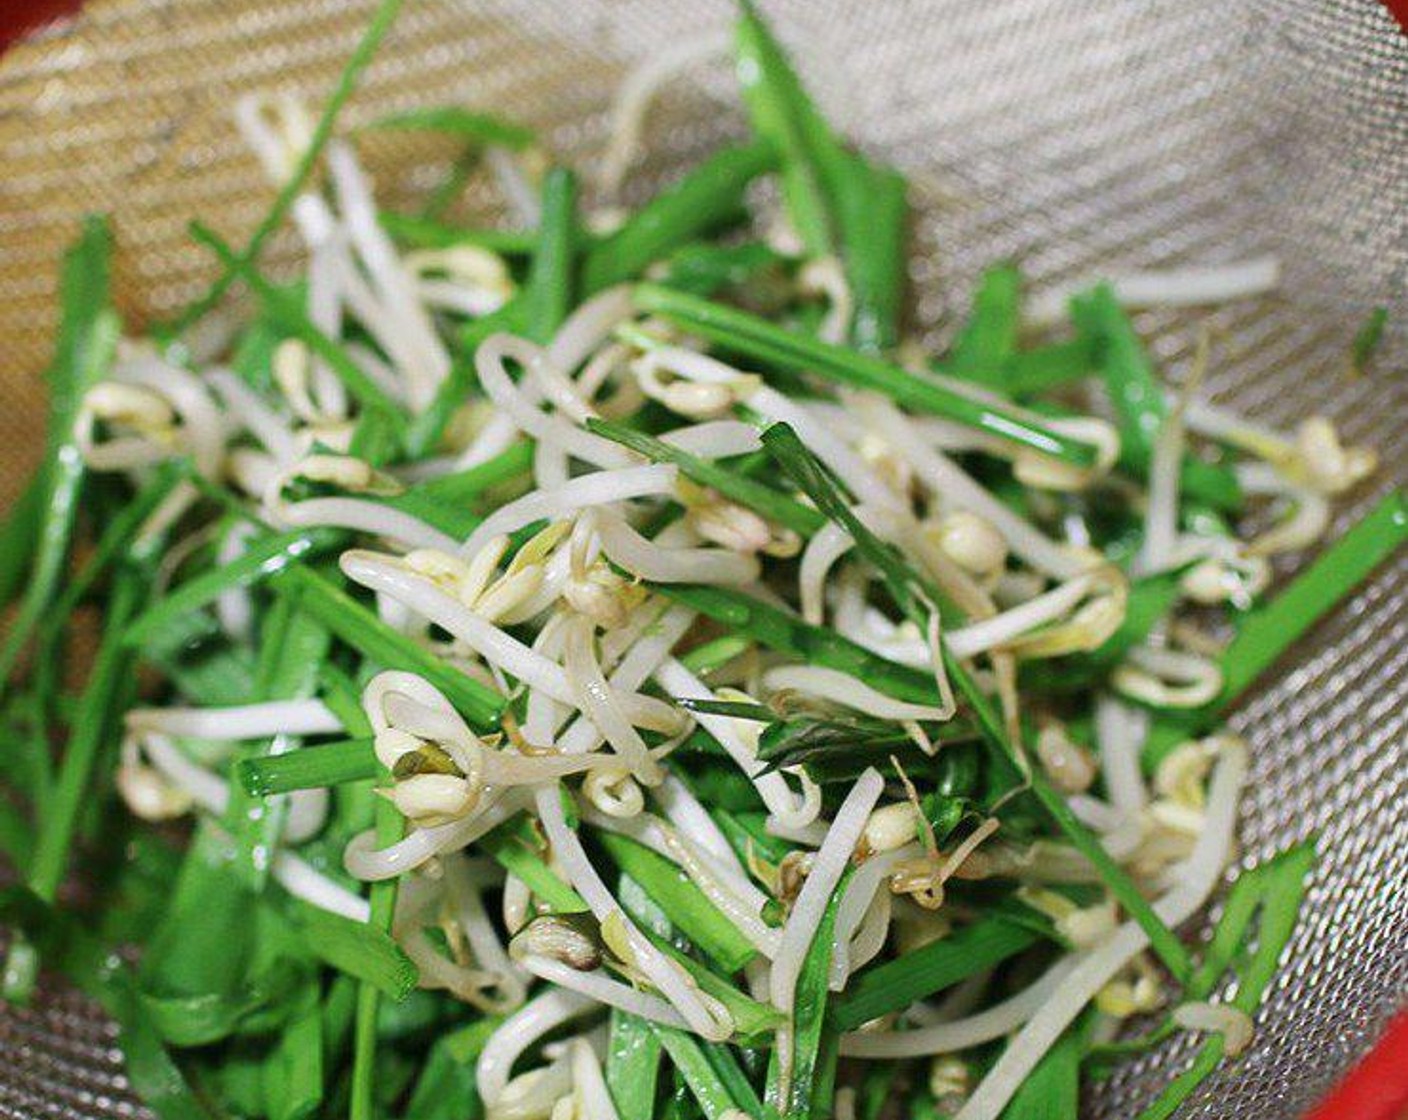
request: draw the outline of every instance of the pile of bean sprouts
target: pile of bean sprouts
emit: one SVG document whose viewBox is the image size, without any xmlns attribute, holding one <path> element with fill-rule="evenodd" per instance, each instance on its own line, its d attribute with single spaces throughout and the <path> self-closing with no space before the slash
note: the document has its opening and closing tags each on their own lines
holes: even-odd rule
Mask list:
<svg viewBox="0 0 1408 1120">
<path fill-rule="evenodd" d="M 582 301 L 547 342 L 493 333 L 472 354 L 478 386 L 442 445 L 420 460 L 377 467 L 350 452 L 358 407 L 326 361 L 292 338 L 272 353 L 272 393 L 259 392 L 215 357 L 183 366 L 143 339 L 124 340 L 114 373 L 85 396 L 77 438 L 90 467 L 140 479 L 173 454 L 187 457 L 202 478 L 231 487 L 266 527 L 347 530 L 337 567 L 389 627 L 505 699 L 518 717 L 493 734 L 476 731 L 439 687 L 412 671 L 377 671 L 360 695 L 390 799 L 407 827 L 394 844 L 361 834 L 342 853 L 346 876 L 319 871 L 299 850 L 326 822 L 328 790 L 293 792 L 271 873 L 286 892 L 357 922 L 371 914 L 361 883 L 400 881 L 392 934 L 420 971 L 420 983 L 506 1017 L 477 1060 L 477 1084 L 492 1120 L 617 1116 L 603 1077 L 601 1011 L 610 1007 L 723 1044 L 739 1031 L 727 1007 L 645 933 L 606 875 L 587 832 L 625 836 L 670 861 L 756 949 L 745 989 L 776 1012 L 780 1041 L 792 1027 L 799 972 L 837 893 L 829 985 L 839 993 L 868 963 L 945 935 L 958 918 L 943 901 L 947 881 L 1008 880 L 1072 945 L 1017 991 L 987 1001 L 982 978 L 842 1035 L 845 1060 L 933 1059 L 967 1119 L 994 1118 L 1059 1035 L 1092 1003 L 1108 1025 L 1162 1002 L 1144 930 L 1103 895 L 1079 907 L 1055 885 L 1097 881 L 1084 857 L 1058 840 L 1008 838 L 998 805 L 941 846 L 927 842 L 913 789 L 880 758 L 828 793 L 803 764 L 774 768 L 758 757 L 761 722 L 728 713 L 730 704 L 819 711 L 892 724 L 927 753 L 942 749 L 925 732 L 962 715 L 939 650 L 966 664 L 1047 776 L 1171 926 L 1206 904 L 1229 864 L 1248 751 L 1222 732 L 1178 745 L 1147 781 L 1139 761 L 1151 709 L 1200 708 L 1221 692 L 1217 635 L 1200 626 L 1201 607 L 1247 603 L 1269 584 L 1273 558 L 1324 536 L 1332 500 L 1374 469 L 1372 453 L 1342 446 L 1330 422 L 1311 418 L 1293 433 L 1264 429 L 1203 398 L 1194 379 L 1170 396 L 1147 484 L 1118 472 L 1119 434 L 1099 410 L 1049 424 L 1097 449 L 1095 465 L 1075 470 L 983 431 L 907 410 L 881 394 L 852 388 L 785 389 L 636 305 L 623 285 Z M 401 251 L 380 225 L 372 184 L 347 141 L 327 147 L 328 190 L 306 189 L 291 211 L 307 251 L 305 313 L 387 397 L 415 416 L 452 373 L 445 317 L 479 318 L 500 308 L 516 290 L 507 262 L 484 247 Z M 785 422 L 853 497 L 855 517 L 964 607 L 972 622 L 928 633 L 898 613 L 844 527 L 831 522 L 808 539 L 589 429 L 589 419 L 630 420 L 646 408 L 669 417 L 664 443 L 715 462 L 758 453 L 762 428 Z M 117 784 L 131 812 L 148 819 L 224 814 L 232 793 L 220 763 L 240 740 L 347 737 L 343 719 L 320 698 L 210 708 L 197 694 L 129 712 Z M 701 675 L 684 655 L 719 629 L 658 589 L 678 583 L 734 589 L 935 679 L 931 703 L 894 698 L 870 681 L 743 643 L 742 651 Z M 1125 622 L 1130 578 L 1181 571 L 1176 609 L 1110 670 L 1095 701 L 1094 752 L 1053 717 L 1022 732 L 1041 700 L 1019 692 L 1017 666 L 1099 647 Z M 531 439 L 531 478 L 461 540 L 386 501 L 412 486 L 489 461 Z M 674 752 L 701 730 L 756 792 L 771 834 L 791 846 L 783 868 L 742 855 L 674 764 Z M 1079 514 L 1056 524 L 1019 512 L 963 464 L 974 453 L 1004 464 L 1038 510 L 1047 495 L 1087 494 L 1142 510 L 1143 542 L 1125 572 L 1093 548 Z M 1250 539 L 1190 528 L 1180 517 L 1179 465 L 1195 440 L 1233 450 L 1242 491 L 1276 516 Z M 1112 278 L 1129 305 L 1179 305 L 1259 295 L 1277 282 L 1272 260 Z M 529 886 L 475 848 L 485 833 L 521 814 L 535 822 L 549 866 L 586 902 L 591 921 L 570 923 L 545 910 Z M 276 187 L 285 183 L 309 139 L 309 115 L 288 97 L 241 101 L 237 124 Z M 604 175 L 605 199 L 629 173 L 641 116 L 661 81 L 721 49 L 712 41 L 677 52 L 627 82 Z M 818 335 L 840 343 L 850 300 L 837 262 L 818 258 L 790 281 L 823 309 Z M 254 528 L 185 528 L 166 560 L 173 579 L 188 555 L 211 545 L 220 565 L 239 559 Z M 501 149 L 489 161 L 522 220 L 536 219 L 531 160 Z M 215 605 L 220 627 L 237 642 L 251 642 L 257 590 L 233 587 Z M 1019 408 L 994 392 L 932 371 L 916 344 L 901 346 L 914 373 L 976 402 Z M 1245 1041 L 1246 1023 L 1230 1010 L 1189 1004 L 1179 1022 Z M 178 524 L 200 499 L 198 485 L 179 484 L 147 528 Z M 954 1055 L 1003 1037 L 1011 1041 L 976 1083 Z M 1060 293 L 1035 307 L 1038 320 L 1065 306 Z"/>
</svg>

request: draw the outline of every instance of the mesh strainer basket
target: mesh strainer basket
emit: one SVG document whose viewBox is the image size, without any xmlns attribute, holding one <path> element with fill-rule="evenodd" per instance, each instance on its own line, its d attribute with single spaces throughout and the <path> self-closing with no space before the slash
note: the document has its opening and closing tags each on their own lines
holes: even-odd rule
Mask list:
<svg viewBox="0 0 1408 1120">
<path fill-rule="evenodd" d="M 1385 464 L 1379 487 L 1401 483 L 1408 440 L 1404 332 L 1391 333 L 1370 377 L 1345 375 L 1349 340 L 1369 306 L 1388 304 L 1401 325 L 1408 286 L 1408 42 L 1375 0 L 1263 0 L 1255 5 L 1139 0 L 839 0 L 825 5 L 789 0 L 766 5 L 833 121 L 908 175 L 917 216 L 913 240 L 914 327 L 936 344 L 952 329 L 979 268 L 999 257 L 1020 261 L 1037 290 L 1106 266 L 1216 263 L 1274 251 L 1287 278 L 1279 295 L 1206 314 L 1145 314 L 1137 322 L 1171 380 L 1182 376 L 1200 321 L 1215 326 L 1220 343 L 1208 391 L 1262 422 L 1282 427 L 1315 410 L 1332 414 L 1350 442 L 1376 445 Z M 0 62 L 0 319 L 7 407 L 0 412 L 0 496 L 8 496 L 39 449 L 41 393 L 36 375 L 51 350 L 58 256 L 84 210 L 111 211 L 120 248 L 117 291 L 130 324 L 169 313 L 210 279 L 210 261 L 184 234 L 195 214 L 242 242 L 270 201 L 261 175 L 231 127 L 230 104 L 247 89 L 289 89 L 320 100 L 367 22 L 364 0 L 100 0 L 76 20 L 13 48 Z M 1259 1018 L 1254 1045 L 1197 1093 L 1181 1116 L 1297 1117 L 1369 1047 L 1408 995 L 1408 750 L 1407 558 L 1399 557 L 1314 632 L 1231 721 L 1253 745 L 1254 763 L 1239 836 L 1244 866 L 1313 833 L 1322 851 L 1301 924 Z M 388 110 L 449 101 L 506 110 L 541 129 L 558 152 L 588 168 L 600 152 L 611 91 L 634 59 L 726 24 L 731 8 L 720 0 L 410 1 L 343 119 L 349 129 Z M 108 1023 L 82 998 L 51 984 L 31 1009 L 0 1007 L 0 1117 L 137 1116 Z M 627 192 L 639 198 L 743 126 L 730 73 L 703 65 L 666 95 L 649 120 L 647 163 Z M 444 176 L 454 152 L 435 138 L 375 133 L 361 143 L 387 203 L 421 196 Z M 1131 1117 L 1187 1060 L 1190 1047 L 1176 1042 L 1123 1068 L 1088 1094 L 1090 1117 Z M 463 200 L 465 215 L 492 219 L 497 200 L 487 187 Z M 292 262 L 292 239 L 274 242 L 271 264 Z M 1367 492 L 1342 511 L 1340 529 L 1375 496 Z"/>
</svg>

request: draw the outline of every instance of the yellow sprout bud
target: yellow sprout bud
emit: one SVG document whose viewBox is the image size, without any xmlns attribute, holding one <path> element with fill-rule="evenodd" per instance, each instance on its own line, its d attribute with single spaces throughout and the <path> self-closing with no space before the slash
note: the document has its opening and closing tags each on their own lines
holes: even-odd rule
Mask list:
<svg viewBox="0 0 1408 1120">
<path fill-rule="evenodd" d="M 938 543 L 945 553 L 967 572 L 980 577 L 999 571 L 1005 563 L 1008 551 L 1006 541 L 993 525 L 983 517 L 965 510 L 960 510 L 949 514 L 940 521 Z"/>
<path fill-rule="evenodd" d="M 1316 416 L 1303 421 L 1297 429 L 1296 445 L 1300 460 L 1310 484 L 1320 493 L 1333 495 L 1345 492 L 1377 469 L 1378 456 L 1371 448 L 1343 448 L 1333 424 L 1326 417 Z"/>
<path fill-rule="evenodd" d="M 1095 764 L 1087 751 L 1070 739 L 1062 725 L 1053 721 L 1043 726 L 1038 733 L 1036 745 L 1037 753 L 1043 768 L 1057 788 L 1066 793 L 1077 793 L 1088 789 L 1094 780 L 1096 772 Z"/>
<path fill-rule="evenodd" d="M 398 782 L 389 792 L 389 799 L 403 815 L 418 824 L 432 825 L 442 823 L 464 816 L 473 808 L 478 799 L 476 790 L 463 777 L 441 774 L 418 774 Z"/>
<path fill-rule="evenodd" d="M 424 745 L 424 740 L 405 731 L 392 727 L 387 727 L 376 731 L 374 739 L 374 751 L 379 761 L 389 770 L 393 770 L 402 757 L 420 750 Z"/>
<path fill-rule="evenodd" d="M 917 813 L 915 807 L 908 802 L 899 802 L 879 808 L 872 812 L 863 832 L 862 848 L 874 853 L 893 851 L 917 839 Z"/>
</svg>

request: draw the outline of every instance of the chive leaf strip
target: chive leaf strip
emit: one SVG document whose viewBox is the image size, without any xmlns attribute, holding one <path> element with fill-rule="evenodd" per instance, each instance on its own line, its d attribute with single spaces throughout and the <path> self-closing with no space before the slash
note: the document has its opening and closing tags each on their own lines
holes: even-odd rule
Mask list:
<svg viewBox="0 0 1408 1120">
<path fill-rule="evenodd" d="M 788 215 L 809 256 L 822 256 L 832 252 L 835 221 L 826 187 L 827 164 L 844 154 L 824 121 L 816 111 L 778 42 L 751 2 L 743 2 L 736 25 L 735 46 L 741 93 L 755 133 L 775 146 L 781 158 L 782 193 Z"/>
<path fill-rule="evenodd" d="M 1141 478 L 1148 478 L 1154 444 L 1168 413 L 1164 392 L 1147 352 L 1109 284 L 1103 284 L 1072 301 L 1072 314 L 1083 331 L 1094 340 L 1097 367 L 1103 378 L 1118 422 L 1120 438 L 1120 464 Z M 1181 470 L 1181 489 L 1188 497 L 1200 499 L 1223 509 L 1240 509 L 1242 495 L 1233 472 L 1186 455 Z"/>
<path fill-rule="evenodd" d="M 981 732 L 999 758 L 1018 769 L 1043 807 L 1075 847 L 1090 861 L 1115 898 L 1145 931 L 1155 952 L 1178 980 L 1186 977 L 1192 966 L 1186 949 L 1159 916 L 1124 869 L 1111 857 L 1097 838 L 1078 820 L 1062 795 L 1039 770 L 1025 766 L 1016 746 L 1009 741 L 1001 718 L 966 668 L 943 647 L 942 654 L 944 669 L 972 710 Z M 794 430 L 784 424 L 773 424 L 763 433 L 763 444 L 809 498 L 851 535 L 859 552 L 876 567 L 897 603 L 922 631 L 929 621 L 921 596 L 927 598 L 931 609 L 937 609 L 942 597 L 936 588 L 931 588 L 898 554 L 873 535 L 852 512 L 820 461 L 801 443 Z"/>
<path fill-rule="evenodd" d="M 1338 605 L 1408 541 L 1408 500 L 1402 490 L 1393 490 L 1273 598 L 1257 608 L 1245 620 L 1219 660 L 1224 682 L 1222 695 L 1207 708 L 1182 717 L 1172 714 L 1157 719 L 1142 752 L 1146 763 L 1155 765 L 1172 747 L 1213 727 L 1217 715 L 1231 707 L 1290 647 Z"/>
<path fill-rule="evenodd" d="M 633 292 L 637 309 L 661 316 L 715 344 L 755 360 L 808 371 L 842 385 L 877 391 L 916 411 L 935 414 L 1078 466 L 1091 466 L 1097 453 L 1093 447 L 985 402 L 974 401 L 919 375 L 881 360 L 787 330 L 757 316 L 665 287 L 649 283 L 637 285 Z"/>
<path fill-rule="evenodd" d="M 748 507 L 768 519 L 808 537 L 824 526 L 826 518 L 816 511 L 769 486 L 707 459 L 691 454 L 650 435 L 611 421 L 589 418 L 586 423 L 589 430 L 645 456 L 654 462 L 675 464 L 683 474 L 699 485 L 711 488 L 726 498 Z"/>
<path fill-rule="evenodd" d="M 42 466 L 36 468 L 23 490 L 13 503 L 0 526 L 0 605 L 8 605 L 19 592 L 25 581 L 33 560 L 47 489 L 46 477 Z"/>
<path fill-rule="evenodd" d="M 783 1120 L 807 1120 L 812 1116 L 828 1116 L 832 1103 L 830 1089 L 834 1081 L 839 1032 L 828 1016 L 830 967 L 837 909 L 851 875 L 847 873 L 831 897 L 803 961 L 797 981 L 790 1030 L 780 1031 L 768 1068 L 764 1095 L 769 1115 L 777 1115 Z"/>
<path fill-rule="evenodd" d="M 266 312 L 281 329 L 300 341 L 317 357 L 322 359 L 364 409 L 379 410 L 399 429 L 404 428 L 406 421 L 404 409 L 387 394 L 385 390 L 350 358 L 343 348 L 315 325 L 300 302 L 289 293 L 280 290 L 263 277 L 252 264 L 240 257 L 215 233 L 198 221 L 190 224 L 190 233 L 195 240 L 211 249 L 227 268 L 229 274 L 243 280 L 260 301 Z"/>
<path fill-rule="evenodd" d="M 17 614 L 0 649 L 0 690 L 8 685 L 10 674 L 32 631 L 49 610 L 64 574 L 86 465 L 74 442 L 74 426 L 85 394 L 107 371 L 114 356 L 121 325 L 110 306 L 111 235 L 104 219 L 89 216 L 78 239 L 65 255 L 61 279 L 62 313 L 55 356 L 49 378 L 50 410 L 47 441 L 41 472 L 45 485 L 30 576 Z"/>
<path fill-rule="evenodd" d="M 297 198 L 305 189 L 318 160 L 331 137 L 341 110 L 354 91 L 361 75 L 371 61 L 382 40 L 390 29 L 400 9 L 402 0 L 381 0 L 366 29 L 350 56 L 323 108 L 308 144 L 289 178 L 281 187 L 269 211 L 261 221 L 238 258 L 243 265 L 254 266 L 268 240 L 277 230 Z M 204 295 L 187 307 L 178 319 L 163 332 L 173 337 L 180 335 L 214 309 L 236 278 L 238 272 L 227 265 Z"/>
<path fill-rule="evenodd" d="M 1225 685 L 1217 707 L 1224 708 L 1239 697 L 1254 680 L 1269 669 L 1288 647 L 1408 541 L 1408 503 L 1402 490 L 1394 490 L 1274 598 L 1251 612 L 1219 659 Z"/>
<path fill-rule="evenodd" d="M 728 974 L 736 973 L 757 955 L 754 947 L 692 881 L 682 876 L 677 866 L 655 852 L 627 837 L 603 831 L 596 838 L 622 871 L 643 887 L 673 925 Z"/>
<path fill-rule="evenodd" d="M 536 134 L 532 129 L 495 114 L 470 110 L 456 104 L 411 109 L 382 116 L 363 127 L 367 131 L 408 130 L 437 132 L 521 152 L 536 142 Z"/>
<path fill-rule="evenodd" d="M 467 227 L 438 220 L 428 217 L 385 211 L 378 213 L 378 222 L 384 230 L 396 240 L 412 248 L 442 249 L 463 245 L 470 245 L 508 256 L 527 255 L 533 251 L 536 241 L 535 232 L 525 230 L 507 230 Z"/>
<path fill-rule="evenodd" d="M 1256 944 L 1248 961 L 1238 972 L 1236 993 L 1229 1002 L 1231 1006 L 1249 1016 L 1255 1013 L 1278 968 L 1281 956 L 1290 940 L 1305 892 L 1305 880 L 1315 857 L 1311 844 L 1302 844 L 1288 850 L 1269 865 Z M 1225 1051 L 1223 1035 L 1214 1033 L 1199 1049 L 1190 1068 L 1175 1078 L 1137 1120 L 1168 1120 L 1195 1089 L 1216 1069 Z"/>
<path fill-rule="evenodd" d="M 418 979 L 418 969 L 386 930 L 373 923 L 362 923 L 298 900 L 293 900 L 291 911 L 294 923 L 303 942 L 310 952 L 332 967 L 370 985 L 393 1000 L 402 1001 L 414 990 Z"/>
<path fill-rule="evenodd" d="M 490 688 L 474 680 L 402 635 L 349 595 L 318 574 L 306 568 L 294 566 L 285 570 L 271 585 L 278 594 L 296 596 L 301 607 L 316 618 L 337 637 L 383 668 L 408 670 L 424 677 L 442 691 L 474 725 L 484 729 L 495 726 L 503 704 L 502 698 Z"/>
<path fill-rule="evenodd" d="M 103 637 L 63 757 L 55 786 L 39 825 L 34 857 L 29 874 L 29 886 L 45 903 L 53 902 L 65 872 L 78 817 L 92 779 L 92 772 L 103 744 L 107 741 L 114 713 L 113 708 L 125 681 L 129 653 L 120 638 L 143 593 L 144 578 L 131 568 L 120 573 L 107 605 Z"/>
<path fill-rule="evenodd" d="M 377 1028 L 377 1012 L 381 994 L 378 986 L 364 980 L 358 991 L 355 1015 L 349 1120 L 378 1120 L 375 1100 Z M 370 890 L 370 926 L 389 936 L 398 889 L 398 880 L 393 878 L 372 883 Z M 385 799 L 377 798 L 375 808 L 375 830 L 378 843 L 384 846 L 397 842 L 402 836 L 403 819 L 392 804 Z"/>
<path fill-rule="evenodd" d="M 589 908 L 580 895 L 551 868 L 541 855 L 541 843 L 529 822 L 520 815 L 495 827 L 477 841 L 477 845 L 493 858 L 510 874 L 522 881 L 540 901 L 546 904 L 555 914 L 585 913 Z"/>
<path fill-rule="evenodd" d="M 234 561 L 188 580 L 154 604 L 128 626 L 123 639 L 128 646 L 142 646 L 167 628 L 173 620 L 189 615 L 214 601 L 225 591 L 237 588 L 249 588 L 278 574 L 291 566 L 341 546 L 347 539 L 345 532 L 323 528 L 312 528 L 279 533 L 251 543 L 243 554 Z"/>
<path fill-rule="evenodd" d="M 763 144 L 723 148 L 690 171 L 682 180 L 658 194 L 619 228 L 589 249 L 582 273 L 583 288 L 588 295 L 641 275 L 650 264 L 741 215 L 745 190 L 753 179 L 775 166 L 776 158 L 770 145 Z"/>
<path fill-rule="evenodd" d="M 1021 274 L 1015 266 L 1004 264 L 985 269 L 975 292 L 969 318 L 954 343 L 952 352 L 945 364 L 948 372 L 996 389 L 1006 389 L 1006 366 L 1015 353 L 1020 325 Z"/>
<path fill-rule="evenodd" d="M 604 1076 L 620 1120 L 656 1120 L 655 1104 L 662 1049 L 661 1041 L 648 1021 L 614 1008 L 611 1013 Z"/>
<path fill-rule="evenodd" d="M 1004 917 L 987 917 L 955 929 L 952 933 L 903 956 L 859 972 L 848 983 L 845 991 L 836 997 L 834 1017 L 838 1030 L 852 1030 L 875 1018 L 897 1011 L 1012 957 L 1041 940 L 1037 933 Z"/>
<path fill-rule="evenodd" d="M 541 217 L 537 241 L 524 292 L 524 330 L 529 338 L 542 344 L 549 342 L 567 316 L 573 304 L 573 248 L 576 241 L 576 202 L 578 190 L 576 176 L 567 168 L 555 167 L 547 173 L 542 184 Z"/>
<path fill-rule="evenodd" d="M 1066 1029 L 1031 1071 L 1014 1094 L 1001 1115 L 1001 1120 L 1078 1120 L 1080 1063 L 1084 1052 L 1089 1016 L 1084 1015 Z"/>
<path fill-rule="evenodd" d="M 705 1053 L 705 1047 L 691 1033 L 651 1022 L 650 1029 L 688 1085 L 707 1120 L 726 1120 L 730 1113 L 761 1116 L 762 1108 L 746 1079 L 742 1076 L 727 1083 Z M 734 1092 L 741 1094 L 746 1090 L 741 1100 Z"/>
<path fill-rule="evenodd" d="M 850 331 L 851 343 L 862 352 L 877 353 L 891 350 L 898 344 L 907 270 L 905 244 L 907 209 L 905 178 L 891 168 L 875 166 L 859 156 L 847 154 L 843 163 L 844 173 L 836 177 L 834 190 L 844 249 L 843 262 L 854 306 Z"/>
<path fill-rule="evenodd" d="M 251 797 L 263 797 L 307 789 L 324 788 L 355 781 L 374 779 L 380 771 L 371 738 L 352 738 L 332 743 L 303 747 L 280 754 L 241 760 L 236 767 L 236 773 L 242 786 Z"/>
<path fill-rule="evenodd" d="M 916 703 L 933 703 L 935 687 L 932 676 L 912 667 L 884 659 L 830 629 L 810 625 L 796 615 L 734 589 L 717 586 L 661 583 L 649 585 L 658 593 L 686 605 L 730 628 L 737 637 L 747 636 L 767 647 L 822 667 L 831 668 L 866 681 L 871 686 L 896 698 Z"/>
</svg>

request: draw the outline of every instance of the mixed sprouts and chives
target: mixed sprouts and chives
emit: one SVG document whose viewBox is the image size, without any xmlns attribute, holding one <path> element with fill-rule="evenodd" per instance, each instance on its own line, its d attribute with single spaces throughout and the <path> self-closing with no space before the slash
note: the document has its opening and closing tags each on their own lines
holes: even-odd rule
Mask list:
<svg viewBox="0 0 1408 1120">
<path fill-rule="evenodd" d="M 322 117 L 285 97 L 241 101 L 235 118 L 280 196 L 245 249 L 193 228 L 224 266 L 213 292 L 154 338 L 123 337 L 111 306 L 108 232 L 94 219 L 68 258 L 46 463 L 6 525 L 1 588 L 20 605 L 3 648 L 9 798 L 0 799 L 0 842 L 28 885 L 4 895 L 10 998 L 26 997 L 40 961 L 67 971 L 119 1019 L 131 1083 L 162 1117 L 658 1118 L 1074 1116 L 1080 1077 L 1182 1030 L 1207 1036 L 1196 1063 L 1147 1114 L 1166 1116 L 1219 1061 L 1249 1044 L 1256 1005 L 1291 931 L 1311 856 L 1307 842 L 1239 877 L 1209 943 L 1193 946 L 1176 932 L 1212 898 L 1231 866 L 1248 748 L 1219 718 L 1256 676 L 1408 536 L 1403 499 L 1394 494 L 1269 602 L 1273 560 L 1324 538 L 1335 500 L 1374 474 L 1375 457 L 1314 416 L 1289 433 L 1266 429 L 1204 399 L 1199 384 L 1217 349 L 1206 338 L 1183 385 L 1162 384 L 1125 309 L 1249 298 L 1276 286 L 1275 261 L 1124 276 L 1024 306 L 1015 268 L 992 268 L 950 353 L 932 356 L 904 333 L 904 181 L 843 144 L 817 112 L 766 26 L 745 6 L 732 47 L 755 137 L 718 153 L 631 215 L 612 202 L 636 159 L 643 115 L 662 81 L 729 46 L 707 39 L 656 58 L 626 83 L 594 189 L 551 161 L 530 130 L 460 108 L 404 113 L 380 125 L 448 132 L 495 177 L 521 229 L 465 230 L 444 219 L 445 196 L 421 214 L 384 214 L 335 114 L 397 7 L 385 3 Z M 88 596 L 104 603 L 99 652 L 76 696 L 61 670 L 75 610 Z M 306 243 L 308 268 L 292 285 L 262 275 L 259 249 L 286 214 Z M 56 908 L 69 870 L 97 891 L 79 917 Z M 782 184 L 778 213 L 750 214 L 750 184 L 772 175 Z M 219 294 L 240 282 L 253 314 L 221 324 Z M 66 560 L 91 527 L 97 548 L 66 586 Z M 1028 346 L 1032 321 L 1059 322 L 1074 331 Z M 213 317 L 224 329 L 214 350 L 195 341 Z M 139 945 L 133 964 L 103 946 Z"/>
</svg>

